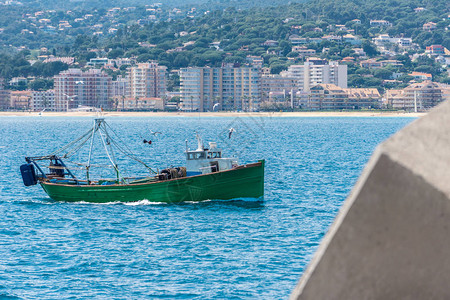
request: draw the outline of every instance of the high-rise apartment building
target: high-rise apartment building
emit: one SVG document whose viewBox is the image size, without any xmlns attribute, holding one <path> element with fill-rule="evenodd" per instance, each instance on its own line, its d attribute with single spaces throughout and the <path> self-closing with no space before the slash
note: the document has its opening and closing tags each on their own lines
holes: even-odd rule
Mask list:
<svg viewBox="0 0 450 300">
<path fill-rule="evenodd" d="M 180 74 L 180 89 L 181 93 L 182 109 L 188 111 L 212 111 L 214 107 L 221 110 L 234 110 L 253 111 L 258 110 L 261 96 L 260 79 L 260 68 L 252 67 L 235 67 L 230 65 L 219 68 L 202 67 L 188 68 L 181 69 Z"/>
<path fill-rule="evenodd" d="M 294 100 L 295 94 L 299 91 L 298 82 L 295 77 L 290 77 L 278 75 L 263 75 L 261 78 L 261 101 L 267 103 L 280 103 L 282 104 L 287 103 L 289 107 L 294 107 Z"/>
<path fill-rule="evenodd" d="M 129 80 L 129 97 L 134 99 L 139 98 L 149 98 L 153 97 L 162 98 L 167 91 L 167 67 L 158 65 L 158 63 L 152 62 L 148 63 L 141 63 L 136 66 L 130 68 L 128 76 Z"/>
<path fill-rule="evenodd" d="M 56 110 L 55 99 L 55 91 L 53 90 L 49 90 L 45 91 L 32 91 L 31 94 L 31 101 L 30 108 L 35 111 L 41 111 L 45 109 L 47 111 L 54 111 Z"/>
<path fill-rule="evenodd" d="M 54 77 L 55 98 L 56 110 L 59 111 L 66 111 L 80 106 L 84 106 L 109 109 L 112 105 L 111 96 L 111 84 L 112 78 L 108 75 L 97 69 L 91 69 L 84 72 L 79 69 L 69 69 L 62 72 Z"/>
<path fill-rule="evenodd" d="M 129 89 L 130 81 L 128 77 L 118 76 L 117 76 L 116 80 L 112 81 L 111 96 L 114 97 L 128 97 L 129 93 Z"/>
<path fill-rule="evenodd" d="M 342 88 L 347 88 L 347 65 L 340 65 L 336 62 L 332 62 L 328 63 L 323 60 L 310 58 L 302 65 L 292 65 L 281 75 L 289 77 L 293 77 L 297 79 L 299 88 L 302 91 L 309 92 L 311 87 L 318 84 L 333 84 Z"/>
<path fill-rule="evenodd" d="M 5 110 L 9 108 L 10 106 L 10 91 L 8 90 L 4 90 L 4 79 L 2 78 L 0 78 L 0 110 Z"/>
</svg>

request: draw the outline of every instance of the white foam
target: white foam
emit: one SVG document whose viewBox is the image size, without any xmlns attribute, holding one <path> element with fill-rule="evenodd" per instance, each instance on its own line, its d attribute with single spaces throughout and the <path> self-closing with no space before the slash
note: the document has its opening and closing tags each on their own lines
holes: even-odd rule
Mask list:
<svg viewBox="0 0 450 300">
<path fill-rule="evenodd" d="M 207 200 L 191 201 L 184 201 L 181 203 L 195 204 L 209 202 L 215 201 L 216 200 L 207 199 Z"/>
<path fill-rule="evenodd" d="M 166 204 L 168 203 L 160 202 L 153 202 L 146 199 L 145 199 L 143 200 L 142 200 L 134 202 L 123 202 L 124 205 L 132 206 L 145 205 L 157 205 Z"/>
<path fill-rule="evenodd" d="M 102 203 L 92 202 L 82 201 L 78 201 L 74 202 L 64 201 L 64 203 L 68 203 L 81 204 L 98 205 L 115 205 L 120 204 L 122 203 L 117 201 L 111 202 L 106 202 Z"/>
</svg>

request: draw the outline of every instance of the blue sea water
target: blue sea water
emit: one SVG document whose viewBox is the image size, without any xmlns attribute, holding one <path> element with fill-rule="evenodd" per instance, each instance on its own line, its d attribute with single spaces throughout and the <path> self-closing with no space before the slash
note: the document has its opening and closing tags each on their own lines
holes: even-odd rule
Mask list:
<svg viewBox="0 0 450 300">
<path fill-rule="evenodd" d="M 226 154 L 238 156 L 243 163 L 266 158 L 265 201 L 240 200 L 226 201 L 211 200 L 199 203 L 169 204 L 153 204 L 146 201 L 128 204 L 57 203 L 48 198 L 39 186 L 24 188 L 18 169 L 25 156 L 46 154 L 75 139 L 92 125 L 93 117 L 0 117 L 0 298 L 19 299 L 93 299 L 286 299 L 304 271 L 313 254 L 377 144 L 411 122 L 413 118 L 354 118 L 346 117 L 324 118 L 272 117 L 207 118 L 160 117 L 146 118 L 111 117 L 106 120 L 130 148 L 152 166 L 162 168 L 172 165 L 183 165 L 186 138 L 190 147 L 195 149 L 194 132 L 198 131 L 205 141 L 216 141 Z M 139 172 L 136 163 L 124 157 L 120 163 L 129 173 Z M 230 127 L 237 129 L 230 140 L 227 136 Z M 142 143 L 143 138 L 152 139 L 152 145 Z M 150 130 L 163 132 L 157 136 L 151 136 Z"/>
</svg>

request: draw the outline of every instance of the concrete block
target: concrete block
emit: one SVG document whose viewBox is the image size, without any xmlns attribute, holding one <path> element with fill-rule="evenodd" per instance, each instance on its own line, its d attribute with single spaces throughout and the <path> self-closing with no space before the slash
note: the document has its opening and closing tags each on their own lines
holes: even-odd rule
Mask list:
<svg viewBox="0 0 450 300">
<path fill-rule="evenodd" d="M 383 143 L 377 148 L 318 249 L 314 257 L 297 286 L 291 295 L 291 299 L 344 299 L 348 300 L 379 299 L 450 299 L 450 103 L 448 100 L 420 119 L 416 120 Z"/>
</svg>

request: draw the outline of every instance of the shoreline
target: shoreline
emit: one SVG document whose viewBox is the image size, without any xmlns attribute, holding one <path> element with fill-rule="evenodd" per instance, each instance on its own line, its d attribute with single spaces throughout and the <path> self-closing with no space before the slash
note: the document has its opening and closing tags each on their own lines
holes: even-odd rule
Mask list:
<svg viewBox="0 0 450 300">
<path fill-rule="evenodd" d="M 347 111 L 343 112 L 313 111 L 307 112 L 226 112 L 145 112 L 104 112 L 100 114 L 104 117 L 200 117 L 282 117 L 409 117 L 416 118 L 424 116 L 427 113 L 412 113 L 389 111 Z M 27 117 L 33 116 L 48 117 L 94 117 L 99 115 L 98 113 L 94 112 L 45 112 L 39 115 L 39 112 L 0 112 L 0 117 L 6 116 Z"/>
</svg>

